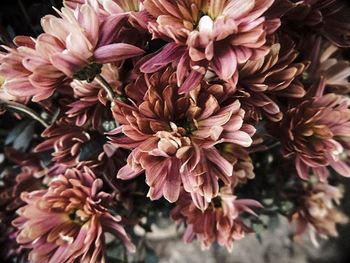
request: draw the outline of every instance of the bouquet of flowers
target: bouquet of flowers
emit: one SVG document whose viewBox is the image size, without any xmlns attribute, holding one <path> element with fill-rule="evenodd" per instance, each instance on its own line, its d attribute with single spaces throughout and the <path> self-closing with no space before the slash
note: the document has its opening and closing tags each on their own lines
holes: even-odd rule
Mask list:
<svg viewBox="0 0 350 263">
<path fill-rule="evenodd" d="M 350 9 L 345 1 L 333 0 L 65 0 L 61 9 L 55 9 L 55 15 L 46 15 L 41 19 L 42 33 L 36 37 L 18 36 L 11 42 L 2 39 L 0 58 L 0 230 L 0 253 L 2 259 L 37 263 L 144 261 L 149 251 L 144 238 L 163 218 L 176 225 L 186 243 L 197 239 L 205 250 L 215 242 L 231 251 L 234 242 L 268 225 L 265 219 L 284 215 L 294 227 L 296 239 L 308 233 L 316 244 L 319 237 L 337 236 L 336 225 L 347 223 L 347 217 L 337 207 L 342 197 L 341 176 L 350 177 L 350 81 L 350 68 L 347 50 L 350 46 Z"/>
</svg>

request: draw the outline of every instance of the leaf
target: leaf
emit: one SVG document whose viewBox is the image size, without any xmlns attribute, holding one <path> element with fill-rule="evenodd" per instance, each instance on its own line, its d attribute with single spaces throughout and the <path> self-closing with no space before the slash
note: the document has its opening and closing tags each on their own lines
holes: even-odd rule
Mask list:
<svg viewBox="0 0 350 263">
<path fill-rule="evenodd" d="M 24 121 L 20 121 L 19 124 L 14 127 L 8 134 L 5 140 L 5 145 L 9 145 L 12 144 L 19 135 L 25 128 L 27 125 L 31 123 L 31 121 L 29 120 L 22 120 Z"/>
<path fill-rule="evenodd" d="M 23 120 L 11 130 L 5 140 L 5 145 L 9 145 L 12 144 L 14 149 L 24 152 L 27 150 L 32 140 L 34 132 L 35 124 L 35 122 L 31 120 Z"/>
</svg>

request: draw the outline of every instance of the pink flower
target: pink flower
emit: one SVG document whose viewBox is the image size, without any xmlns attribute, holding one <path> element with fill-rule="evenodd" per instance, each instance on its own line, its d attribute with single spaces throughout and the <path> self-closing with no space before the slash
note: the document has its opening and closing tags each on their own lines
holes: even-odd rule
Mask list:
<svg viewBox="0 0 350 263">
<path fill-rule="evenodd" d="M 17 86 L 7 88 L 9 93 L 16 96 L 33 96 L 33 101 L 41 101 L 48 98 L 56 91 L 63 90 L 66 94 L 71 77 L 82 80 L 93 80 L 96 75 L 101 73 L 101 69 L 102 65 L 110 62 L 120 61 L 143 54 L 143 50 L 130 44 L 122 43 L 117 43 L 118 34 L 128 18 L 123 14 L 111 15 L 106 18 L 100 17 L 98 11 L 92 6 L 86 3 L 74 10 L 67 7 L 62 8 L 61 12 L 57 11 L 61 17 L 49 15 L 42 18 L 42 26 L 45 33 L 41 34 L 36 40 L 28 40 L 18 48 L 18 52 L 22 53 L 21 62 L 27 74 L 20 83 L 12 81 Z"/>
<path fill-rule="evenodd" d="M 98 192 L 102 185 L 102 180 L 96 179 L 92 171 L 85 167 L 80 170 L 74 169 L 67 170 L 64 175 L 60 175 L 50 183 L 48 189 L 22 194 L 22 199 L 27 204 L 18 210 L 19 217 L 13 221 L 13 225 L 18 228 L 17 242 L 26 248 L 30 248 L 29 259 L 33 263 L 54 262 L 72 262 L 76 261 L 89 263 L 104 262 L 104 233 L 109 232 L 113 234 L 122 241 L 129 251 L 134 251 L 135 249 L 124 229 L 119 223 L 121 219 L 119 216 L 114 216 L 104 206 L 108 200 L 109 195 L 102 192 Z"/>
<path fill-rule="evenodd" d="M 266 20 L 263 14 L 272 4 L 274 0 L 206 0 L 202 1 L 192 0 L 171 1 L 147 0 L 143 2 L 146 10 L 154 17 L 155 21 L 149 23 L 149 28 L 155 38 L 161 38 L 168 42 L 159 52 L 142 65 L 141 70 L 146 73 L 152 73 L 173 62 L 177 63 L 177 82 L 180 87 L 180 92 L 187 92 L 195 88 L 204 76 L 208 69 L 215 72 L 221 79 L 230 83 L 234 86 L 237 80 L 237 64 L 245 62 L 249 59 L 255 60 L 265 55 L 269 51 L 266 42 L 266 37 L 277 29 L 279 25 L 279 20 Z"/>
<path fill-rule="evenodd" d="M 122 60 L 143 54 L 143 50 L 131 45 L 123 43 L 114 43 L 115 39 L 125 20 L 125 16 L 122 14 L 111 16 L 104 20 L 99 19 L 98 14 L 94 7 L 88 4 L 84 4 L 75 10 L 65 7 L 59 12 L 60 18 L 51 15 L 45 16 L 42 20 L 42 26 L 45 33 L 54 37 L 57 41 L 57 45 L 61 46 L 63 50 L 60 52 L 54 52 L 50 57 L 51 63 L 58 69 L 68 76 L 84 80 L 94 76 L 100 70 L 98 64 L 103 64 Z"/>
<path fill-rule="evenodd" d="M 339 236 L 336 229 L 336 224 L 345 224 L 348 222 L 348 218 L 336 208 L 335 204 L 339 204 L 343 194 L 342 195 L 341 189 L 330 185 L 326 183 L 319 183 L 303 191 L 299 195 L 300 203 L 291 218 L 292 223 L 296 225 L 296 237 L 299 237 L 307 232 L 310 234 L 311 239 L 316 246 L 318 245 L 316 235 L 326 238 L 329 236 L 335 237 Z"/>
<path fill-rule="evenodd" d="M 176 220 L 184 220 L 187 226 L 184 236 L 185 242 L 191 242 L 195 237 L 199 240 L 203 249 L 208 249 L 213 242 L 217 241 L 219 245 L 224 246 L 231 252 L 233 245 L 233 241 L 243 239 L 247 233 L 252 232 L 243 222 L 239 215 L 243 212 L 247 212 L 254 215 L 253 208 L 262 208 L 262 205 L 258 201 L 247 199 L 237 199 L 229 188 L 223 188 L 218 196 L 212 200 L 207 209 L 204 211 L 199 210 L 193 203 L 189 195 L 189 194 L 184 193 L 176 204 L 176 207 L 171 211 L 172 217 Z"/>
<path fill-rule="evenodd" d="M 309 171 L 311 168 L 313 172 L 320 180 L 324 181 L 328 175 L 327 165 L 331 167 L 342 176 L 350 177 L 350 168 L 345 161 L 348 157 L 346 153 L 350 146 L 349 142 L 350 134 L 350 112 L 347 102 L 340 96 L 332 93 L 323 95 L 324 83 L 322 80 L 315 96 L 304 100 L 297 106 L 288 110 L 279 127 L 279 131 L 283 131 L 278 136 L 281 140 L 283 148 L 283 152 L 286 156 L 293 155 L 295 158 L 295 164 L 298 175 L 303 179 L 307 180 L 309 175 Z"/>
<path fill-rule="evenodd" d="M 246 63 L 239 65 L 239 78 L 237 86 L 238 94 L 242 97 L 241 101 L 244 109 L 247 109 L 247 114 L 250 118 L 257 122 L 261 120 L 263 116 L 272 121 L 276 122 L 281 120 L 283 116 L 282 109 L 283 105 L 278 98 L 286 98 L 290 100 L 304 97 L 305 93 L 304 87 L 298 78 L 304 72 L 307 65 L 307 62 L 296 63 L 298 53 L 295 48 L 295 44 L 289 38 L 285 37 L 279 39 L 281 43 L 276 43 L 272 45 L 269 52 L 266 56 L 256 60 L 248 60 Z M 252 109 L 250 113 L 248 109 Z"/>
<path fill-rule="evenodd" d="M 33 49 L 35 44 L 31 38 L 27 37 L 17 37 L 14 41 L 16 46 L 11 48 L 6 46 L 2 46 L 5 50 L 5 52 L 0 52 L 0 99 L 5 100 L 12 100 L 24 103 L 26 103 L 33 94 L 30 91 L 28 95 L 28 89 L 29 91 L 33 90 L 33 86 L 30 80 L 31 71 L 24 67 L 22 62 L 25 58 L 27 54 L 20 48 L 27 46 Z"/>
<path fill-rule="evenodd" d="M 186 95 L 178 95 L 176 81 L 176 75 L 171 68 L 152 75 L 141 76 L 133 86 L 128 86 L 126 92 L 130 99 L 135 100 L 131 106 L 118 100 L 113 110 L 116 119 L 122 126 L 117 130 L 127 136 L 123 137 L 113 137 L 112 144 L 133 150 L 128 158 L 128 165 L 121 169 L 118 174 L 118 178 L 125 179 L 130 179 L 145 171 L 146 175 L 146 182 L 150 187 L 148 195 L 152 200 L 157 199 L 163 196 L 170 202 L 175 202 L 179 197 L 181 185 L 183 185 L 186 191 L 204 197 L 208 202 L 217 195 L 219 186 L 219 179 L 225 184 L 230 184 L 230 178 L 233 172 L 233 165 L 220 155 L 214 145 L 227 142 L 247 147 L 251 145 L 252 141 L 251 137 L 255 131 L 253 127 L 243 123 L 244 112 L 241 108 L 238 101 L 224 101 L 220 99 L 227 95 L 225 86 L 203 82 L 197 89 Z"/>
</svg>

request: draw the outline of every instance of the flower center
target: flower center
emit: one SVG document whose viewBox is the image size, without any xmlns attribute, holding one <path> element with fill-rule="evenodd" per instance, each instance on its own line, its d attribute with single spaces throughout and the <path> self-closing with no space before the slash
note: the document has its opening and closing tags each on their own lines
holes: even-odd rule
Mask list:
<svg viewBox="0 0 350 263">
<path fill-rule="evenodd" d="M 92 61 L 83 68 L 74 74 L 73 77 L 75 79 L 83 81 L 85 80 L 89 82 L 92 82 L 96 76 L 97 75 L 101 73 L 102 65 L 94 62 L 95 61 Z"/>
<path fill-rule="evenodd" d="M 216 208 L 221 208 L 222 206 L 222 201 L 220 196 L 218 196 L 212 199 L 212 203 L 215 209 Z"/>
<path fill-rule="evenodd" d="M 176 122 L 177 130 L 184 136 L 188 136 L 192 134 L 193 132 L 197 130 L 197 128 L 194 122 L 193 121 L 185 120 L 181 120 Z"/>
<path fill-rule="evenodd" d="M 90 219 L 80 210 L 73 210 L 69 215 L 69 219 L 74 223 L 82 226 L 83 225 Z"/>
</svg>

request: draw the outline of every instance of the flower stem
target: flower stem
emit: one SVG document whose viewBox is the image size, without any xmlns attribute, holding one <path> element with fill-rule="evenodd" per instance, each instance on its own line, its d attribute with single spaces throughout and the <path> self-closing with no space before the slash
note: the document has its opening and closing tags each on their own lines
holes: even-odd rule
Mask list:
<svg viewBox="0 0 350 263">
<path fill-rule="evenodd" d="M 40 123 L 41 124 L 46 128 L 49 127 L 49 124 L 44 120 L 33 110 L 26 106 L 16 102 L 12 101 L 6 101 L 0 100 L 0 106 L 4 106 L 5 108 L 15 110 L 19 112 L 23 113 L 29 116 Z"/>
<path fill-rule="evenodd" d="M 115 94 L 112 88 L 108 82 L 99 74 L 95 76 L 95 78 L 96 82 L 106 91 L 109 102 L 110 100 L 112 103 L 116 95 Z"/>
</svg>

